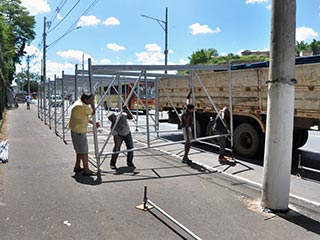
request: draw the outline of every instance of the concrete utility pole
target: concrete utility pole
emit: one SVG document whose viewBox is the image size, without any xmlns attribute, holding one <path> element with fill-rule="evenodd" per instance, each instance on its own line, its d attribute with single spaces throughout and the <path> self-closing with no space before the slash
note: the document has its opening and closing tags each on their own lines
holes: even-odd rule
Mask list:
<svg viewBox="0 0 320 240">
<path fill-rule="evenodd" d="M 30 85 L 30 62 L 32 57 L 33 59 L 34 55 L 29 55 L 26 57 L 27 67 L 27 92 L 29 96 L 31 96 Z"/>
<path fill-rule="evenodd" d="M 261 206 L 274 211 L 287 211 L 289 202 L 291 164 L 292 158 L 292 140 L 293 130 L 294 106 L 295 60 L 295 44 L 296 12 L 296 0 L 273 0 L 272 5 L 270 52 L 270 62 L 268 86 L 268 101 L 266 131 L 266 139 L 264 161 L 263 184 Z"/>
<path fill-rule="evenodd" d="M 30 57 L 32 57 L 28 55 L 26 59 L 27 63 L 27 93 L 30 97 Z"/>
</svg>

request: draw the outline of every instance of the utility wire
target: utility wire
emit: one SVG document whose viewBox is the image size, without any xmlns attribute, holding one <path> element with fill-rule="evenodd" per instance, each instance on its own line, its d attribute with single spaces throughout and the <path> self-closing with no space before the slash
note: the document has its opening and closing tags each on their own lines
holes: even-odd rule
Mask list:
<svg viewBox="0 0 320 240">
<path fill-rule="evenodd" d="M 53 23 L 56 18 L 56 17 L 60 10 L 61 10 L 68 0 L 61 0 L 61 1 L 52 15 L 49 21 L 47 21 L 47 24 L 46 29 L 49 30 Z M 42 37 L 38 44 L 38 47 L 41 48 L 43 43 L 43 37 Z"/>
<path fill-rule="evenodd" d="M 56 29 L 68 16 L 74 9 L 79 3 L 81 1 L 79 0 L 78 1 L 69 11 L 63 18 L 64 19 L 60 19 L 62 20 L 60 21 L 56 24 L 54 28 L 47 32 L 48 33 L 49 33 Z"/>
<path fill-rule="evenodd" d="M 88 13 L 97 3 L 100 0 L 94 0 L 91 4 L 80 16 L 68 29 L 67 31 L 58 38 L 51 43 L 47 46 L 48 48 L 53 46 L 54 45 L 60 40 L 68 34 L 74 30 L 75 30 L 81 27 L 80 25 L 78 28 L 74 28 L 75 25 L 77 24 L 81 17 Z"/>
<path fill-rule="evenodd" d="M 68 0 L 61 0 L 61 2 L 59 4 L 56 8 L 49 21 L 48 22 L 47 30 L 49 30 L 52 25 L 57 18 L 56 18 L 60 11 L 63 7 L 67 1 Z"/>
</svg>

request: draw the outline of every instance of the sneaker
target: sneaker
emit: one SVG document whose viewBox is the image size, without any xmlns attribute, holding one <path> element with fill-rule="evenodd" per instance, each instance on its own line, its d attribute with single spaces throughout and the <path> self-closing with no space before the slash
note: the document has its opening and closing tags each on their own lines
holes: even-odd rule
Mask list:
<svg viewBox="0 0 320 240">
<path fill-rule="evenodd" d="M 225 157 L 219 158 L 219 162 L 224 162 L 229 161 L 229 158 L 228 158 L 224 156 Z"/>
<path fill-rule="evenodd" d="M 189 165 L 193 164 L 192 163 L 192 161 L 187 157 L 185 158 L 183 158 L 182 163 Z"/>
<path fill-rule="evenodd" d="M 132 168 L 135 169 L 136 168 L 134 164 L 127 164 L 127 166 Z"/>
<path fill-rule="evenodd" d="M 84 169 L 80 167 L 81 168 L 75 168 L 74 167 L 73 172 L 75 172 L 75 173 L 83 171 Z"/>
<path fill-rule="evenodd" d="M 116 165 L 110 165 L 110 168 L 114 170 L 117 169 Z"/>
<path fill-rule="evenodd" d="M 187 159 L 183 159 L 182 162 L 182 163 L 186 164 L 187 163 Z"/>
<path fill-rule="evenodd" d="M 91 171 L 85 172 L 87 171 L 83 171 L 82 174 L 84 176 L 95 176 L 98 174 L 95 172 Z"/>
</svg>

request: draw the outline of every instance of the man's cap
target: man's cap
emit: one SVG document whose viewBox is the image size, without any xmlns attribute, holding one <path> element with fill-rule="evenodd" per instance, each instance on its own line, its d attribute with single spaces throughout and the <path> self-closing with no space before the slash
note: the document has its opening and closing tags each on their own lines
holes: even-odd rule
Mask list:
<svg viewBox="0 0 320 240">
<path fill-rule="evenodd" d="M 88 99 L 92 97 L 94 95 L 92 93 L 88 92 L 83 92 L 80 98 L 82 102 L 83 101 L 85 100 L 83 99 Z"/>
<path fill-rule="evenodd" d="M 116 114 L 114 112 L 110 112 L 107 116 L 110 121 L 110 118 L 114 117 L 112 116 L 116 116 Z"/>
<path fill-rule="evenodd" d="M 83 94 L 82 92 L 81 98 L 89 98 L 93 96 L 93 94 L 89 92 L 84 92 Z"/>
</svg>

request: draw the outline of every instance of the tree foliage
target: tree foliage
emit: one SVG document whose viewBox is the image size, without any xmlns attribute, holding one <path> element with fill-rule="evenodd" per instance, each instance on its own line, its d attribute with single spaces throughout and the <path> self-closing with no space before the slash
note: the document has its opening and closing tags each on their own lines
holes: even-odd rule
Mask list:
<svg viewBox="0 0 320 240">
<path fill-rule="evenodd" d="M 217 50 L 213 48 L 208 48 L 210 49 L 202 49 L 192 53 L 193 54 L 189 57 L 188 57 L 190 61 L 190 64 L 194 65 L 199 64 L 208 63 L 214 57 L 218 56 L 218 54 Z"/>
<path fill-rule="evenodd" d="M 20 89 L 27 92 L 28 90 L 28 73 L 26 72 L 20 72 L 15 75 L 15 81 L 19 88 Z M 38 83 L 39 83 L 41 78 L 39 74 L 37 73 L 29 73 L 30 87 L 30 92 L 37 92 L 38 90 Z"/>
<path fill-rule="evenodd" d="M 6 98 L 7 87 L 11 84 L 14 77 L 15 68 L 15 64 L 20 63 L 22 58 L 25 53 L 24 51 L 26 44 L 31 42 L 35 37 L 34 27 L 35 25 L 35 20 L 33 16 L 29 16 L 29 12 L 25 8 L 21 6 L 21 0 L 0 0 L 0 121 L 2 118 L 2 114 L 4 110 Z"/>
<path fill-rule="evenodd" d="M 231 64 L 244 63 L 262 62 L 270 60 L 267 56 L 263 55 L 254 55 L 256 54 L 240 56 L 236 54 L 230 53 L 224 56 L 219 56 L 217 50 L 213 48 L 208 49 L 204 49 L 198 50 L 192 53 L 188 58 L 190 62 L 188 63 L 192 65 L 203 64 L 207 64 L 218 65 L 227 64 L 229 61 Z M 299 55 L 301 51 L 309 51 L 309 50 L 313 51 L 313 55 L 320 55 L 320 42 L 314 39 L 310 44 L 303 41 L 296 42 L 296 56 L 300 56 Z"/>
<path fill-rule="evenodd" d="M 243 63 L 256 62 L 260 62 L 267 61 L 268 57 L 264 55 L 251 55 L 241 56 L 231 53 L 227 55 L 223 56 L 219 56 L 217 50 L 216 50 L 212 48 L 208 49 L 202 49 L 192 53 L 193 54 L 189 57 L 190 63 L 191 65 L 202 64 L 209 64 L 216 65 L 227 64 L 228 62 L 233 63 Z"/>
<path fill-rule="evenodd" d="M 32 41 L 35 37 L 34 27 L 35 25 L 35 20 L 33 16 L 30 16 L 28 11 L 22 6 L 20 0 L 0 0 L 0 42 L 2 47 L 1 52 L 3 58 L 1 64 L 3 67 L 2 72 L 4 79 L 11 83 L 13 79 L 15 68 L 15 64 L 20 63 L 22 58 L 25 54 L 24 50 L 26 45 Z"/>
<path fill-rule="evenodd" d="M 296 56 L 299 56 L 302 51 L 312 51 L 313 55 L 319 55 L 320 53 L 320 41 L 313 39 L 313 40 L 310 44 L 303 41 L 297 41 L 296 44 Z"/>
</svg>

